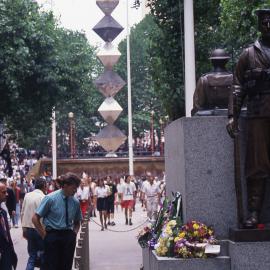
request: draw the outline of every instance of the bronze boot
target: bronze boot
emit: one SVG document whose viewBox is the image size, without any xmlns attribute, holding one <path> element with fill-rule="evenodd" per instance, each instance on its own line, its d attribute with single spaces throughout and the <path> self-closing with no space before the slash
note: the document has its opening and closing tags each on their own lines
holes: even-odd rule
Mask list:
<svg viewBox="0 0 270 270">
<path fill-rule="evenodd" d="M 249 229 L 254 229 L 256 228 L 259 221 L 258 219 L 259 215 L 257 211 L 253 211 L 247 219 L 244 224 L 244 228 Z"/>
</svg>

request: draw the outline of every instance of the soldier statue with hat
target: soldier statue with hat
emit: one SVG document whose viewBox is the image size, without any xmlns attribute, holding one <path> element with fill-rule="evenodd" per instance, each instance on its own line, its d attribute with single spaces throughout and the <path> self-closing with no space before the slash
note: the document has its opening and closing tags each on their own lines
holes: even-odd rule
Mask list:
<svg viewBox="0 0 270 270">
<path fill-rule="evenodd" d="M 235 137 L 238 132 L 238 126 L 235 124 L 240 114 L 244 99 L 247 103 L 247 138 L 246 149 L 245 176 L 247 184 L 247 197 L 249 214 L 248 218 L 244 221 L 244 227 L 249 228 L 256 228 L 260 220 L 260 216 L 265 196 L 266 182 L 270 180 L 270 9 L 260 9 L 255 12 L 258 17 L 258 28 L 261 33 L 260 38 L 252 45 L 243 51 L 237 63 L 233 83 L 234 99 L 233 110 L 229 110 L 229 120 L 227 125 L 227 129 L 231 137 Z"/>
<path fill-rule="evenodd" d="M 226 65 L 230 57 L 228 55 L 222 48 L 213 50 L 209 59 L 210 59 L 214 69 L 210 72 L 201 76 L 198 81 L 196 87 L 193 98 L 193 104 L 192 115 L 212 115 L 216 109 L 228 109 L 228 102 L 231 90 L 232 85 L 233 77 L 232 73 L 226 70 Z"/>
</svg>

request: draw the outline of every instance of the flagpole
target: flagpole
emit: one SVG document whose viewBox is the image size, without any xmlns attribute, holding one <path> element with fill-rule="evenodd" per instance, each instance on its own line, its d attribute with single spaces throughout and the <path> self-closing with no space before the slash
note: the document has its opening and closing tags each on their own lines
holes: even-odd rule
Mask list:
<svg viewBox="0 0 270 270">
<path fill-rule="evenodd" d="M 196 86 L 195 69 L 195 56 L 194 33 L 194 21 L 193 4 L 193 0 L 184 0 L 184 25 L 185 47 L 185 105 L 186 117 L 190 117 L 191 115 L 191 111 L 193 107 L 193 94 Z"/>
<path fill-rule="evenodd" d="M 126 10 L 127 22 L 127 30 L 126 28 L 127 34 L 127 76 L 128 96 L 128 139 L 129 159 L 129 173 L 130 175 L 134 175 L 133 158 L 133 143 L 132 124 L 132 109 L 131 90 L 131 77 L 130 58 L 130 37 L 129 18 L 129 9 L 128 0 L 126 0 L 127 4 L 126 3 L 127 12 Z"/>
</svg>

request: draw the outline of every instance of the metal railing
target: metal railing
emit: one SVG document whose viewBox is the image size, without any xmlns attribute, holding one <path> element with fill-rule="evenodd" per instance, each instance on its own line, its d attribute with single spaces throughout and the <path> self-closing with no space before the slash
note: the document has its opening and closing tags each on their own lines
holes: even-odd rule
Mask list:
<svg viewBox="0 0 270 270">
<path fill-rule="evenodd" d="M 78 233 L 77 241 L 75 251 L 73 263 L 73 270 L 89 270 L 90 266 L 89 255 L 89 212 L 86 212 L 86 213 L 83 219 L 80 230 Z"/>
<path fill-rule="evenodd" d="M 75 159 L 79 159 L 98 158 L 104 158 L 107 153 L 108 152 L 93 152 L 91 153 L 77 152 L 74 157 Z M 164 156 L 162 152 L 162 154 L 158 151 L 157 151 L 153 153 L 150 151 L 134 151 L 134 156 L 137 157 L 143 157 L 148 156 L 146 157 L 153 156 Z M 71 158 L 70 153 L 57 152 L 57 158 L 60 159 L 69 159 Z M 119 151 L 114 153 L 119 157 L 128 157 L 128 152 L 126 151 Z M 50 158 L 52 156 L 49 154 L 46 156 Z"/>
</svg>

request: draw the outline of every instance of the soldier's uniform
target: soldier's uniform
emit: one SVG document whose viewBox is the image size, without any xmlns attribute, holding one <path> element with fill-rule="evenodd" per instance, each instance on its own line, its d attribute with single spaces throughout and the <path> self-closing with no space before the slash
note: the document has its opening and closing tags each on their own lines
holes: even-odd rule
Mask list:
<svg viewBox="0 0 270 270">
<path fill-rule="evenodd" d="M 203 110 L 211 110 L 216 108 L 223 109 L 228 108 L 228 102 L 233 80 L 233 75 L 229 72 L 226 71 L 222 72 L 211 72 L 204 75 L 200 77 L 197 83 L 195 91 L 193 98 L 193 114 L 198 111 Z"/>
<path fill-rule="evenodd" d="M 227 54 L 222 48 L 213 50 L 209 59 L 210 59 L 214 67 L 213 71 L 201 76 L 198 81 L 196 87 L 193 97 L 193 108 L 191 114 L 193 115 L 200 111 L 210 111 L 216 109 L 228 109 L 228 103 L 232 87 L 233 77 L 232 73 L 226 70 L 225 66 L 230 57 Z"/>
<path fill-rule="evenodd" d="M 245 49 L 242 53 L 237 64 L 234 79 L 234 89 L 237 90 L 237 102 L 238 116 L 240 113 L 241 107 L 245 98 L 247 99 L 247 147 L 245 169 L 245 173 L 247 182 L 248 208 L 252 213 L 254 211 L 259 213 L 261 209 L 264 196 L 265 184 L 265 180 L 270 177 L 270 75 L 269 71 L 270 65 L 270 48 L 264 47 L 260 41 L 256 41 L 253 45 Z M 229 117 L 232 117 L 232 112 L 229 112 Z"/>
</svg>

